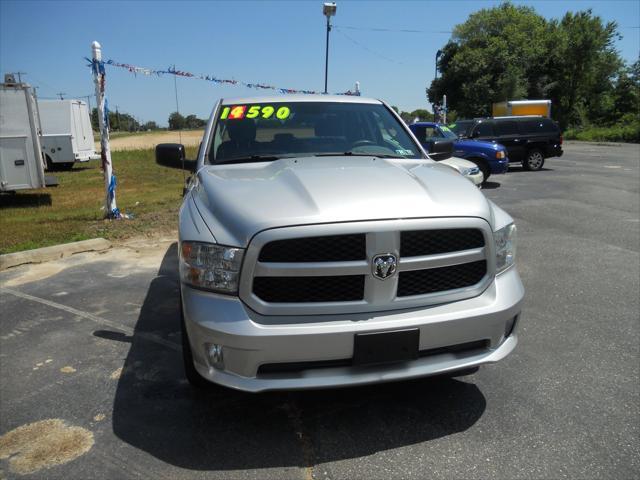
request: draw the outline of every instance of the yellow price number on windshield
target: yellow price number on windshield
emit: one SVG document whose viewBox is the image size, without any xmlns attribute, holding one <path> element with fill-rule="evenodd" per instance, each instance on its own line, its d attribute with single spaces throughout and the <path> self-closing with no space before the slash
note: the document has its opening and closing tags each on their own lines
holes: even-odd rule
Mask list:
<svg viewBox="0 0 640 480">
<path fill-rule="evenodd" d="M 281 106 L 276 109 L 274 106 L 268 105 L 253 105 L 249 106 L 245 105 L 238 105 L 236 106 L 228 106 L 224 107 L 220 115 L 220 120 L 231 120 L 247 118 L 250 119 L 261 117 L 259 118 L 270 119 L 275 113 L 276 119 L 283 120 L 288 119 L 291 113 L 289 106 Z"/>
</svg>

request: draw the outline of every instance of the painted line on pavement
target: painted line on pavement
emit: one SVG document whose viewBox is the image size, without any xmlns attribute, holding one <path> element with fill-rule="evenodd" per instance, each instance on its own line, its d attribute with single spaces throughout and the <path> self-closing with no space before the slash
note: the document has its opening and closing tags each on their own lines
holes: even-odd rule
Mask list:
<svg viewBox="0 0 640 480">
<path fill-rule="evenodd" d="M 133 337 L 135 336 L 176 351 L 181 351 L 181 346 L 171 341 L 165 339 L 155 334 L 144 332 L 135 332 L 132 328 L 124 326 L 99 316 L 86 312 L 55 302 L 37 297 L 15 290 L 7 288 L 2 288 L 2 291 L 23 299 L 35 302 L 54 308 L 58 309 L 86 319 L 98 324 L 112 328 Z"/>
</svg>

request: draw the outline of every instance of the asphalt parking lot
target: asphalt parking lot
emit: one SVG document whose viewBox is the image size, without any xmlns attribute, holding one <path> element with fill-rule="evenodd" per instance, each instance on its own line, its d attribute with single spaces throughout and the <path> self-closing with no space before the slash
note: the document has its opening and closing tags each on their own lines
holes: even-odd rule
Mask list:
<svg viewBox="0 0 640 480">
<path fill-rule="evenodd" d="M 516 218 L 519 230 L 518 265 L 527 293 L 516 351 L 502 362 L 460 379 L 427 379 L 350 389 L 252 395 L 230 391 L 214 394 L 195 394 L 183 378 L 177 310 L 176 245 L 170 240 L 146 241 L 102 254 L 82 254 L 60 261 L 0 273 L 2 285 L 0 335 L 0 435 L 26 425 L 21 431 L 0 437 L 0 478 L 104 479 L 125 478 L 300 478 L 636 478 L 640 467 L 640 302 L 640 145 L 603 145 L 570 143 L 562 158 L 549 159 L 542 172 L 526 172 L 516 166 L 506 175 L 492 177 L 484 193 Z"/>
</svg>

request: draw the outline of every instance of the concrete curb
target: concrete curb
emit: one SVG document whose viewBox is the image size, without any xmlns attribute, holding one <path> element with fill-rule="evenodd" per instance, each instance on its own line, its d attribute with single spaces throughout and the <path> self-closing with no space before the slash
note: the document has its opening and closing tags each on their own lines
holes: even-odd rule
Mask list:
<svg viewBox="0 0 640 480">
<path fill-rule="evenodd" d="M 102 251 L 111 248 L 111 242 L 103 238 L 92 239 L 36 249 L 13 253 L 0 255 L 0 271 L 17 266 L 30 263 L 40 263 L 58 259 L 78 253 L 93 251 Z"/>
</svg>

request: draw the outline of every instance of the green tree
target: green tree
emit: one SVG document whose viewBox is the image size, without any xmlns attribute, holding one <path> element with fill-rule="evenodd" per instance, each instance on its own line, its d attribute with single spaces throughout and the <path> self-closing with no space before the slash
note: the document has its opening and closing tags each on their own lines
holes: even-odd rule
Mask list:
<svg viewBox="0 0 640 480">
<path fill-rule="evenodd" d="M 447 95 L 450 108 L 462 117 L 489 116 L 491 104 L 498 101 L 524 99 L 552 99 L 553 115 L 564 129 L 567 125 L 607 120 L 615 110 L 615 81 L 622 65 L 619 55 L 613 45 L 618 35 L 616 22 L 604 23 L 601 18 L 592 14 L 591 10 L 567 14 L 560 20 L 547 21 L 530 7 L 504 3 L 497 7 L 481 10 L 473 14 L 463 23 L 455 27 L 451 39 L 444 47 L 439 62 L 441 77 L 433 81 L 427 92 L 432 103 L 440 103 L 443 95 Z M 620 88 L 625 91 L 624 81 Z"/>
<path fill-rule="evenodd" d="M 615 76 L 622 66 L 622 62 L 614 46 L 614 40 L 619 37 L 616 22 L 603 23 L 600 17 L 593 15 L 591 9 L 574 13 L 569 12 L 559 21 L 552 21 L 551 25 L 555 31 L 553 48 L 550 52 L 549 70 L 553 74 L 555 81 L 549 92 L 555 106 L 555 116 L 562 126 L 585 124 L 592 120 L 602 120 L 613 106 L 610 100 Z"/>
<path fill-rule="evenodd" d="M 432 119 L 434 114 L 425 109 L 416 109 L 410 113 L 412 120 L 416 118 L 417 118 L 422 121 L 427 121 Z"/>
<path fill-rule="evenodd" d="M 537 93 L 547 82 L 540 67 L 545 64 L 549 27 L 545 19 L 536 13 L 533 8 L 506 3 L 494 8 L 481 10 L 471 15 L 466 22 L 455 27 L 451 39 L 443 48 L 443 53 L 439 61 L 439 69 L 442 73 L 441 77 L 433 81 L 428 91 L 429 100 L 433 103 L 441 103 L 442 95 L 447 94 L 449 106 L 463 116 L 489 115 L 491 103 L 508 99 L 526 98 L 530 91 Z"/>
<path fill-rule="evenodd" d="M 185 119 L 179 112 L 174 112 L 169 115 L 168 121 L 170 130 L 179 130 L 184 129 L 186 124 Z"/>
</svg>

